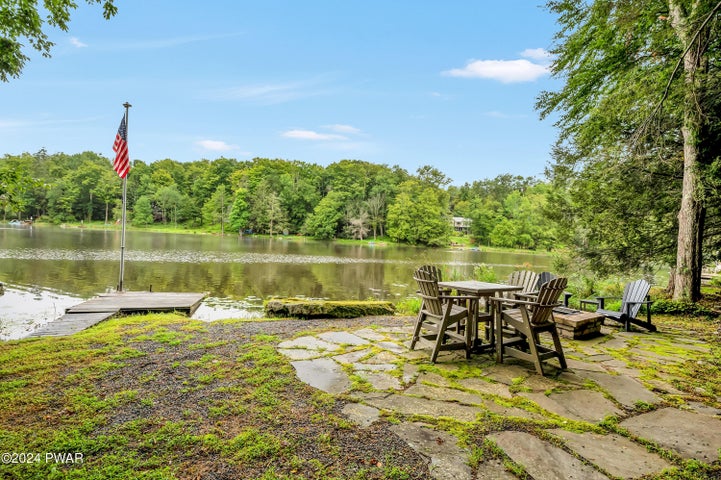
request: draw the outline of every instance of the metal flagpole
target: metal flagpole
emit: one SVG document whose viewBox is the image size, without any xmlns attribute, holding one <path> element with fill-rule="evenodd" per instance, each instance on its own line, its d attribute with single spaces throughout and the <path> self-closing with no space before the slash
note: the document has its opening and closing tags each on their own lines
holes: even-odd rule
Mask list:
<svg viewBox="0 0 721 480">
<path fill-rule="evenodd" d="M 120 269 L 119 274 L 119 282 L 117 290 L 119 292 L 123 292 L 124 264 L 125 237 L 126 227 L 126 210 L 127 188 L 127 174 L 123 179 L 122 204 L 122 216 L 121 239 Z M 128 113 L 131 106 L 127 101 L 123 105 L 125 110 L 126 143 L 127 143 L 128 131 Z"/>
</svg>

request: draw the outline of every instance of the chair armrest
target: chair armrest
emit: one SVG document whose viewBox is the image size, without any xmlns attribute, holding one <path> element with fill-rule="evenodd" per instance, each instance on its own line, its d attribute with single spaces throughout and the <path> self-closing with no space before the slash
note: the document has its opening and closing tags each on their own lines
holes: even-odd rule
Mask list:
<svg viewBox="0 0 721 480">
<path fill-rule="evenodd" d="M 561 306 L 563 303 L 559 302 L 552 304 L 540 304 L 536 301 L 520 300 L 520 299 L 508 301 L 510 300 L 508 299 L 496 297 L 490 297 L 489 300 L 498 303 L 507 303 L 529 305 L 533 306 L 554 307 Z"/>
<path fill-rule="evenodd" d="M 535 298 L 538 296 L 539 292 L 537 291 L 535 292 L 513 292 L 513 295 L 517 298 Z"/>
<path fill-rule="evenodd" d="M 439 299 L 450 300 L 461 300 L 476 299 L 479 298 L 473 295 L 439 295 Z"/>
<path fill-rule="evenodd" d="M 643 301 L 638 301 L 636 302 L 628 301 L 627 300 L 626 305 L 628 311 L 632 305 L 646 305 L 647 307 L 648 312 L 650 315 L 650 305 L 654 302 L 650 300 L 645 300 Z M 628 314 L 628 312 L 621 312 L 624 313 Z"/>
</svg>

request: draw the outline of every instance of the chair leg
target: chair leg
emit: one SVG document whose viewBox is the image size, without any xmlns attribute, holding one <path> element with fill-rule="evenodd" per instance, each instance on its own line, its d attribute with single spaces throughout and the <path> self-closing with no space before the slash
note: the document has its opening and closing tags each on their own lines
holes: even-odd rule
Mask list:
<svg viewBox="0 0 721 480">
<path fill-rule="evenodd" d="M 420 337 L 420 333 L 424 317 L 422 309 L 419 312 L 414 330 L 414 331 L 410 346 L 410 350 L 414 350 L 414 348 Z"/>
<path fill-rule="evenodd" d="M 544 372 L 542 367 L 542 363 L 540 359 L 539 352 L 537 346 L 537 333 L 532 333 L 531 337 L 527 343 L 537 372 L 539 375 L 544 376 Z"/>
<path fill-rule="evenodd" d="M 435 363 L 438 355 L 441 349 L 444 340 L 445 334 L 446 326 L 444 323 L 441 327 L 440 325 L 438 331 L 434 344 L 430 359 L 431 363 Z"/>
<path fill-rule="evenodd" d="M 555 327 L 550 331 L 554 344 L 555 350 L 558 356 L 560 365 L 563 370 L 567 369 L 567 364 L 563 350 L 558 332 Z"/>
</svg>

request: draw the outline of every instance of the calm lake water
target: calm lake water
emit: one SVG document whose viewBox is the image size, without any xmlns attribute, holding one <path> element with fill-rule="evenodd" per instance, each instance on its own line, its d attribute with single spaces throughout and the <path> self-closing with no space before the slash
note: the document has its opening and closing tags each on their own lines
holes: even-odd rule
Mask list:
<svg viewBox="0 0 721 480">
<path fill-rule="evenodd" d="M 333 299 L 385 299 L 394 301 L 414 294 L 416 287 L 412 281 L 412 272 L 419 264 L 430 263 L 444 266 L 448 277 L 469 278 L 475 265 L 488 264 L 503 278 L 519 266 L 525 265 L 539 271 L 550 269 L 550 257 L 545 255 L 487 252 L 468 249 L 433 249 L 385 244 L 348 245 L 293 237 L 264 238 L 127 231 L 126 239 L 124 286 L 126 290 L 142 290 L 190 292 L 208 292 L 211 298 L 205 303 L 222 307 L 258 310 L 269 296 L 298 296 Z M 0 226 L 0 282 L 29 289 L 46 289 L 57 293 L 84 298 L 115 289 L 118 284 L 121 230 L 94 230 L 45 226 L 26 228 Z"/>
</svg>

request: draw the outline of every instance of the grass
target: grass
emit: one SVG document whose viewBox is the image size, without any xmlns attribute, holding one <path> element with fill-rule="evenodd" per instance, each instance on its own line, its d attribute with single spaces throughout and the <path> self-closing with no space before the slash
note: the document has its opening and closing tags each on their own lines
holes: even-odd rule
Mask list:
<svg viewBox="0 0 721 480">
<path fill-rule="evenodd" d="M 365 434 L 341 424 L 336 400 L 297 381 L 293 367 L 274 347 L 280 337 L 261 331 L 249 334 L 242 323 L 224 322 L 197 329 L 198 323 L 172 313 L 110 320 L 80 334 L 69 337 L 13 341 L 0 344 L 0 444 L 5 452 L 42 452 L 42 461 L 20 464 L 0 464 L 0 477 L 30 479 L 63 478 L 93 479 L 108 478 L 201 478 L 212 473 L 231 478 L 286 478 L 295 480 L 322 478 L 422 478 L 418 472 L 424 463 L 408 451 L 396 452 L 403 445 L 383 445 L 378 432 Z M 411 459 L 372 463 L 359 448 L 377 443 L 379 448 L 369 448 L 369 455 L 380 456 L 387 446 L 393 457 Z M 81 463 L 45 462 L 45 453 L 76 453 L 82 456 Z"/>
<path fill-rule="evenodd" d="M 147 478 L 156 479 L 216 477 L 262 479 L 414 479 L 427 478 L 426 462 L 388 431 L 386 423 L 360 430 L 343 418 L 337 398 L 300 383 L 289 360 L 275 350 L 279 341 L 319 331 L 312 321 L 300 322 L 290 331 L 286 321 L 260 322 L 227 321 L 204 324 L 171 313 L 112 319 L 71 337 L 33 339 L 0 343 L 0 444 L 5 452 L 41 452 L 43 461 L 21 464 L 0 464 L 0 478 Z M 672 405 L 682 407 L 686 401 L 697 401 L 718 408 L 721 394 L 721 348 L 718 321 L 691 316 L 662 314 L 654 317 L 664 333 L 655 333 L 653 345 L 634 338 L 631 348 L 607 349 L 617 360 L 635 363 L 644 371 L 644 382 L 667 381 L 686 394 Z M 473 468 L 494 458 L 521 479 L 528 474 L 486 438 L 491 433 L 510 430 L 525 431 L 546 440 L 550 428 L 625 434 L 612 417 L 598 425 L 570 421 L 538 409 L 532 401 L 516 397 L 509 400 L 492 398 L 498 404 L 545 415 L 542 420 L 488 414 L 471 423 L 418 416 L 423 421 L 457 436 L 468 447 Z M 420 361 L 417 371 L 434 375 L 463 392 L 460 381 L 481 376 L 481 366 L 461 362 L 454 370 Z M 721 473 L 721 467 L 681 461 L 673 456 L 674 469 L 647 479 L 694 479 Z M 81 463 L 44 462 L 44 454 L 81 454 Z M 672 332 L 690 333 L 698 342 L 679 343 Z M 520 377 L 511 384 L 511 391 L 526 391 L 525 378 Z M 368 390 L 368 381 L 353 377 L 356 391 Z M 636 404 L 634 414 L 657 408 L 647 404 Z M 663 362 L 664 354 L 684 358 L 681 362 Z M 385 418 L 389 421 L 409 420 L 396 413 Z M 650 354 L 640 360 L 637 352 Z"/>
</svg>

